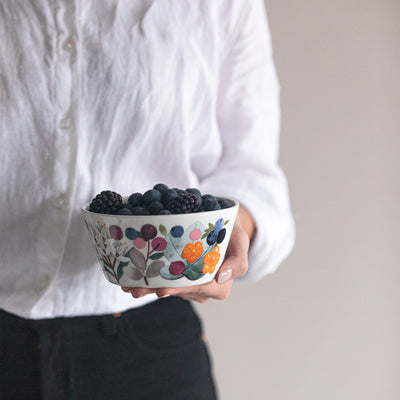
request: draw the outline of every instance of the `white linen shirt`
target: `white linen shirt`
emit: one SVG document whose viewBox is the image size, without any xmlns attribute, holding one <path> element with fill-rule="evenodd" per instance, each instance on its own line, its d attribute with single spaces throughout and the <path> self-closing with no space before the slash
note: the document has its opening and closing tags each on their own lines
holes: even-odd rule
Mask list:
<svg viewBox="0 0 400 400">
<path fill-rule="evenodd" d="M 203 193 L 236 197 L 254 216 L 258 228 L 250 252 L 249 272 L 243 280 L 255 280 L 275 270 L 291 250 L 294 240 L 294 228 L 285 177 L 278 165 L 279 129 L 279 88 L 273 62 L 270 38 L 263 0 L 75 0 L 1 0 L 0 7 L 0 132 L 1 137 L 0 170 L 0 308 L 26 318 L 42 318 L 115 313 L 153 301 L 155 294 L 136 300 L 104 278 L 80 214 L 81 206 L 102 190 L 113 190 L 125 196 L 137 191 L 143 192 L 159 182 L 178 188 L 198 187 Z"/>
</svg>

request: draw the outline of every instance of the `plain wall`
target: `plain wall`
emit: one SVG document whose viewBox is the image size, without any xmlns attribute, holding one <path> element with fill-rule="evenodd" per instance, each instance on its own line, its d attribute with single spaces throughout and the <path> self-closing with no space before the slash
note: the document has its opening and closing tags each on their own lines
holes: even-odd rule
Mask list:
<svg viewBox="0 0 400 400">
<path fill-rule="evenodd" d="M 290 184 L 292 206 L 297 226 L 296 248 L 278 271 L 255 284 L 236 284 L 229 299 L 196 306 L 202 316 L 212 355 L 221 400 L 257 399 L 292 400 L 400 400 L 400 290 L 399 244 L 400 190 L 399 183 L 400 113 L 400 2 L 396 0 L 349 0 L 321 1 L 267 0 L 267 7 L 274 48 L 275 60 L 281 84 L 282 114 L 281 163 Z"/>
</svg>

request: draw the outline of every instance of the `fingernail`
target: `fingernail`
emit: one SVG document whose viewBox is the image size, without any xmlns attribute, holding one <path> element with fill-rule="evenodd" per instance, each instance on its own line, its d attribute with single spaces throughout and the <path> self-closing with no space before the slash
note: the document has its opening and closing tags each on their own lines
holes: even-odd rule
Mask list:
<svg viewBox="0 0 400 400">
<path fill-rule="evenodd" d="M 170 294 L 166 294 L 162 296 L 159 296 L 159 298 L 165 298 L 170 296 Z"/>
<path fill-rule="evenodd" d="M 218 276 L 218 281 L 217 279 L 218 284 L 220 284 L 224 283 L 230 279 L 232 275 L 232 270 L 230 269 L 229 269 L 222 271 Z"/>
<path fill-rule="evenodd" d="M 121 287 L 122 291 L 126 292 L 126 293 L 130 291 L 130 289 L 126 287 Z"/>
</svg>

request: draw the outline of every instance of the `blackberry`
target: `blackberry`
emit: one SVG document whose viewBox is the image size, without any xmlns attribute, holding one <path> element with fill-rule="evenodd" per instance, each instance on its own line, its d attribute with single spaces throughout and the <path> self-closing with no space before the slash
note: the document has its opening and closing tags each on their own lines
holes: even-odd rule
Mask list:
<svg viewBox="0 0 400 400">
<path fill-rule="evenodd" d="M 173 190 L 175 190 L 178 194 L 185 193 L 185 190 L 178 188 L 173 188 Z"/>
<path fill-rule="evenodd" d="M 184 192 L 178 194 L 176 198 L 167 204 L 166 208 L 173 214 L 184 214 L 198 212 L 200 208 L 197 196 L 195 195 Z"/>
<path fill-rule="evenodd" d="M 187 188 L 186 191 L 187 192 L 191 194 L 195 194 L 201 197 L 201 193 L 200 190 L 199 190 L 196 188 Z"/>
<path fill-rule="evenodd" d="M 107 191 L 103 191 L 95 197 L 92 201 L 89 206 L 89 211 L 106 214 L 116 214 L 120 210 L 122 202 L 122 197 L 118 193 L 108 190 Z"/>
</svg>

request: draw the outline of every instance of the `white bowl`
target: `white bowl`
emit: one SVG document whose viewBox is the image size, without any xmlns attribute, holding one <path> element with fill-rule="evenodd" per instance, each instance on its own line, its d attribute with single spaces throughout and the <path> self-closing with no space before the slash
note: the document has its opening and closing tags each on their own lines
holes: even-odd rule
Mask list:
<svg viewBox="0 0 400 400">
<path fill-rule="evenodd" d="M 170 287 L 181 287 L 202 284 L 212 281 L 223 261 L 234 223 L 238 212 L 239 204 L 236 200 L 230 199 L 235 204 L 231 207 L 219 210 L 185 214 L 161 215 L 113 215 L 96 213 L 88 211 L 88 203 L 82 209 L 82 214 L 92 242 L 96 251 L 98 259 L 106 277 L 109 281 L 120 286 L 153 288 Z"/>
</svg>

